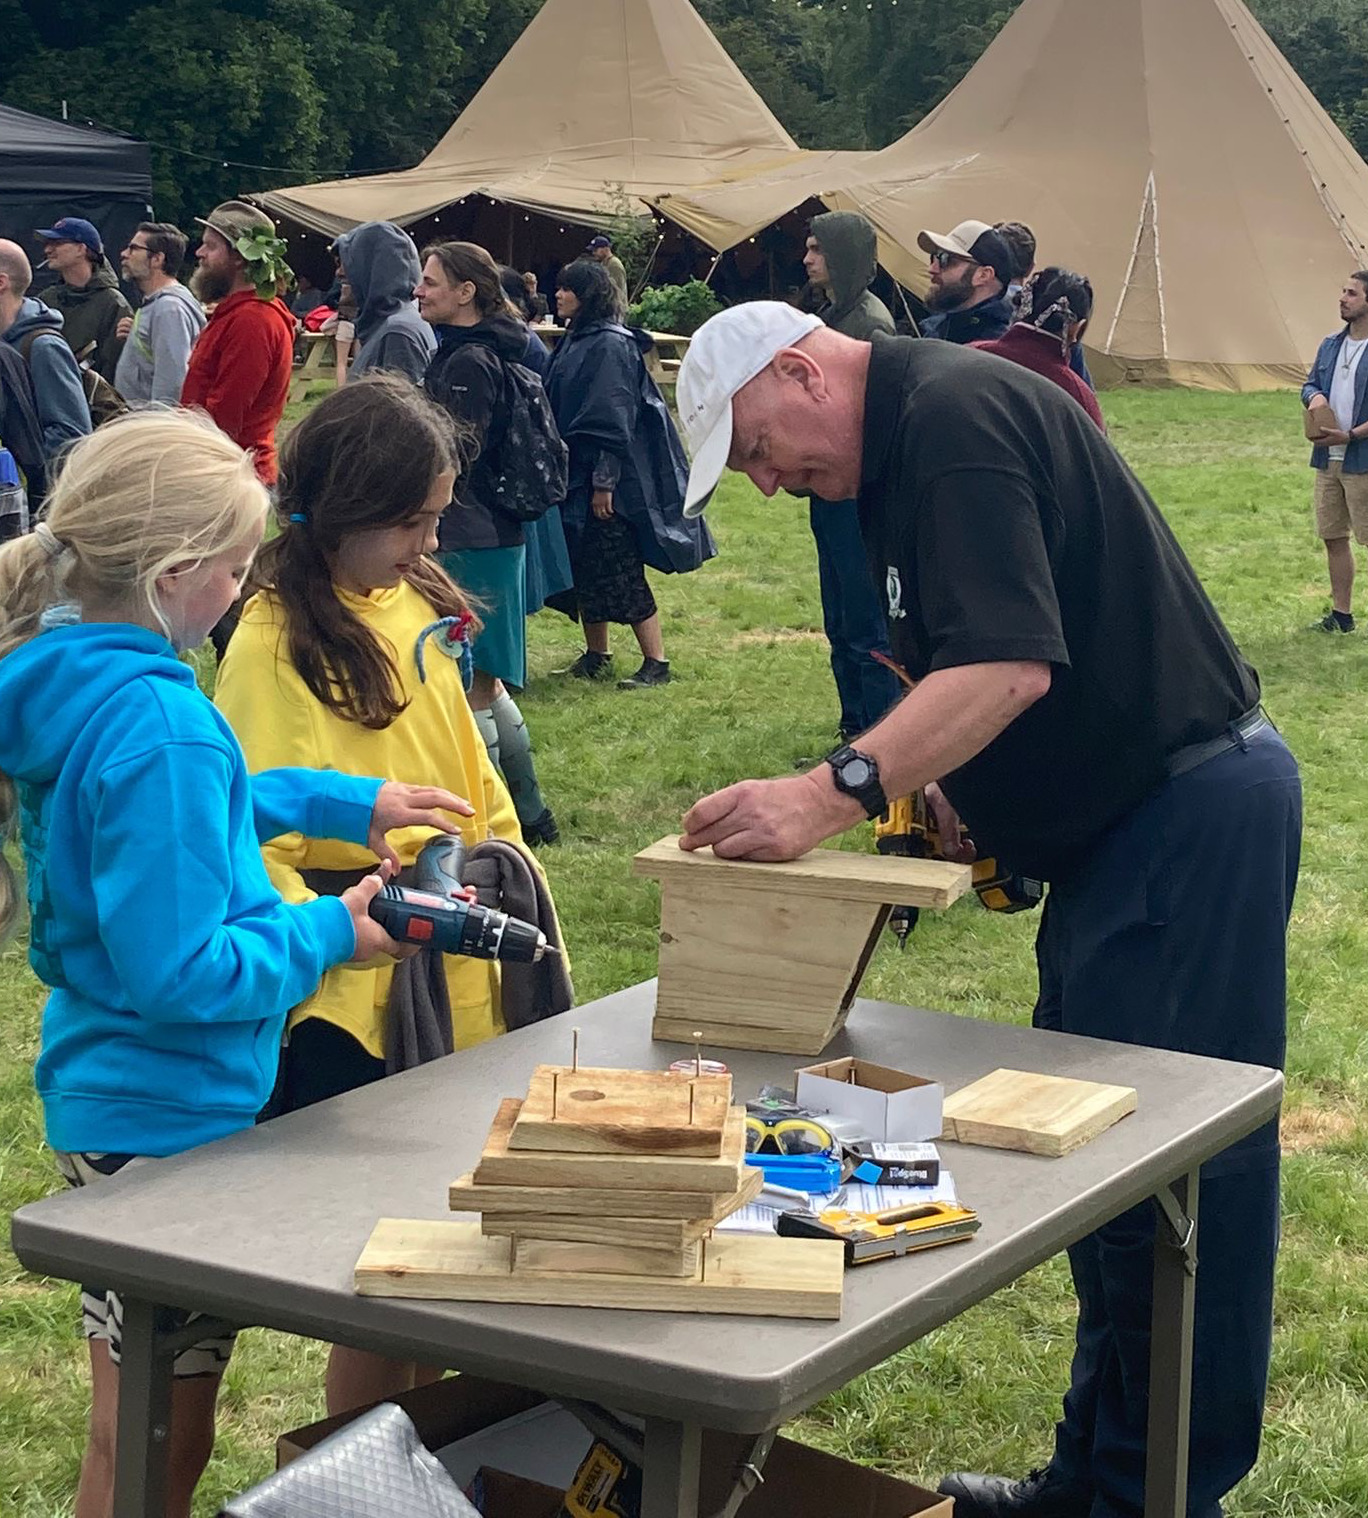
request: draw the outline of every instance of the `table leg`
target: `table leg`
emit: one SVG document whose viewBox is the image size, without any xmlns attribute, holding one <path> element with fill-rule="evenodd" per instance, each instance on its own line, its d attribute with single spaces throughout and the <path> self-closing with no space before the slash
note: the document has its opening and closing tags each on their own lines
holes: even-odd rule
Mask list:
<svg viewBox="0 0 1368 1518">
<path fill-rule="evenodd" d="M 645 1427 L 641 1518 L 699 1518 L 699 1480 L 702 1431 L 700 1425 L 679 1423 L 663 1419 L 647 1419 Z"/>
<path fill-rule="evenodd" d="M 118 1414 L 113 1509 L 114 1518 L 160 1518 L 165 1510 L 166 1472 L 175 1345 L 163 1342 L 158 1333 L 156 1306 L 127 1296 L 123 1301 Z"/>
<path fill-rule="evenodd" d="M 1193 1329 L 1197 1262 L 1198 1172 L 1193 1171 L 1156 1196 L 1159 1213 L 1155 1237 L 1147 1452 L 1144 1518 L 1185 1518 L 1187 1511 L 1188 1468 L 1193 1354 Z"/>
</svg>

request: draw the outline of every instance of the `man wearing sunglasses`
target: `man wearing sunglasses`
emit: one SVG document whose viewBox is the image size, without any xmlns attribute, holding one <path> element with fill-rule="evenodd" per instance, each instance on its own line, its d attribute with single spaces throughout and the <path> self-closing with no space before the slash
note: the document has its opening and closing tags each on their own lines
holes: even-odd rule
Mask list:
<svg viewBox="0 0 1368 1518">
<path fill-rule="evenodd" d="M 203 309 L 179 279 L 188 243 L 186 236 L 171 223 L 141 222 L 121 254 L 122 275 L 141 290 L 142 301 L 136 314 L 121 321 L 118 335 L 127 338 L 115 375 L 115 386 L 131 407 L 178 403 L 192 348 L 206 321 Z"/>
<path fill-rule="evenodd" d="M 925 301 L 932 314 L 921 323 L 922 336 L 963 344 L 1002 337 L 1013 320 L 1012 306 L 1006 292 L 1014 267 L 1013 252 L 1000 232 L 985 222 L 971 220 L 961 223 L 946 235 L 922 230 L 917 243 L 930 257 L 930 289 Z"/>
</svg>

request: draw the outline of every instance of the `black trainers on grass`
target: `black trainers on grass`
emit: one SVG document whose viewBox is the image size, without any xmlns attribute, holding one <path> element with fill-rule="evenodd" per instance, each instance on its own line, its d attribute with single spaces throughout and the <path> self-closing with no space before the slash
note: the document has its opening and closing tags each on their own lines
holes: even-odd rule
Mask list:
<svg viewBox="0 0 1368 1518">
<path fill-rule="evenodd" d="M 1323 618 L 1312 624 L 1311 630 L 1332 634 L 1338 633 L 1345 634 L 1352 633 L 1356 626 L 1355 619 L 1352 614 L 1331 610 Z"/>
<path fill-rule="evenodd" d="M 646 658 L 634 674 L 617 682 L 619 689 L 629 689 L 659 686 L 669 683 L 671 679 L 669 662 Z"/>
<path fill-rule="evenodd" d="M 572 677 L 587 680 L 606 680 L 612 676 L 612 655 L 585 650 L 570 666 L 552 672 L 556 675 Z"/>
</svg>

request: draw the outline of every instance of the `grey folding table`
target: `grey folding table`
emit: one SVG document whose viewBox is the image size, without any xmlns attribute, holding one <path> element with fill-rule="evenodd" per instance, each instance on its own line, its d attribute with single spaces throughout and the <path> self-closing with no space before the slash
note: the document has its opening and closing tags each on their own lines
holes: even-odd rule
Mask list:
<svg viewBox="0 0 1368 1518">
<path fill-rule="evenodd" d="M 536 1063 L 569 1063 L 571 1019 L 580 1027 L 582 1064 L 658 1068 L 681 1051 L 650 1039 L 655 983 L 644 983 L 543 1024 L 183 1155 L 137 1167 L 99 1186 L 25 1205 L 13 1216 L 13 1248 L 28 1269 L 119 1289 L 125 1300 L 115 1518 L 160 1518 L 172 1358 L 188 1337 L 166 1323 L 165 1308 L 193 1309 L 232 1324 L 253 1324 L 495 1377 L 582 1404 L 603 1404 L 645 1419 L 644 1518 L 696 1518 L 702 1430 L 756 1436 L 757 1459 L 777 1426 L 1148 1196 L 1158 1202 L 1146 1518 L 1183 1518 L 1186 1483 L 1198 1167 L 1277 1113 L 1283 1079 L 1267 1069 L 880 1004 L 860 1001 L 829 1055 L 853 1055 L 942 1080 L 950 1091 L 1002 1066 L 1135 1086 L 1138 1110 L 1073 1154 L 1058 1160 L 947 1143 L 943 1151 L 963 1199 L 981 1212 L 982 1228 L 972 1241 L 848 1272 L 841 1320 L 830 1322 L 380 1299 L 353 1294 L 352 1267 L 379 1217 L 444 1217 L 448 1182 L 474 1164 L 501 1097 L 522 1094 Z M 767 1081 L 791 1081 L 796 1058 L 722 1050 L 743 1099 Z"/>
</svg>

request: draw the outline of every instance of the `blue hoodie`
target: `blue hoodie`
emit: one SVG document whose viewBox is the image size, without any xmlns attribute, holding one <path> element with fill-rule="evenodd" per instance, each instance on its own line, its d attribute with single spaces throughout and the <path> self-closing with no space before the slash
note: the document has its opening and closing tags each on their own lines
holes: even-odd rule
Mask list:
<svg viewBox="0 0 1368 1518">
<path fill-rule="evenodd" d="M 354 953 L 355 931 L 343 902 L 330 896 L 299 906 L 285 906 L 267 876 L 258 843 L 289 831 L 364 843 L 379 781 L 311 770 L 280 770 L 249 778 L 238 741 L 163 636 L 127 624 L 93 623 L 53 628 L 0 659 L 0 769 L 17 781 L 31 920 L 30 963 L 50 988 L 36 1073 L 50 1145 L 58 1149 L 165 1156 L 250 1126 L 272 1090 L 287 1011 L 313 991 L 324 971 Z"/>
<path fill-rule="evenodd" d="M 16 318 L 0 339 L 23 352 L 24 340 L 37 333 L 28 349 L 27 358 L 47 460 L 51 461 L 65 445 L 91 432 L 92 424 L 79 365 L 62 335 L 63 315 L 31 297 L 23 298 Z"/>
</svg>

